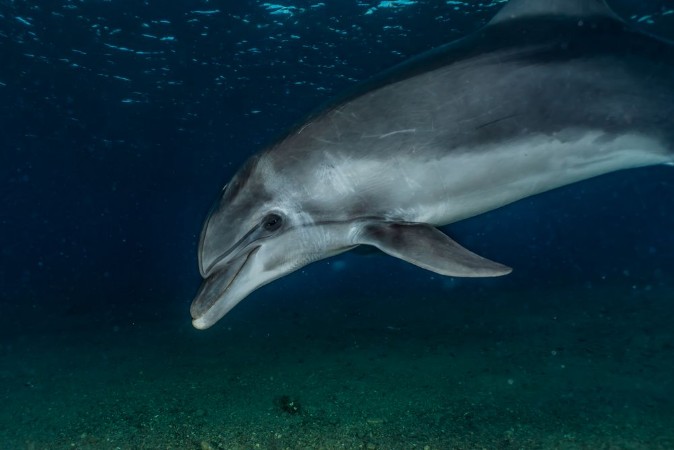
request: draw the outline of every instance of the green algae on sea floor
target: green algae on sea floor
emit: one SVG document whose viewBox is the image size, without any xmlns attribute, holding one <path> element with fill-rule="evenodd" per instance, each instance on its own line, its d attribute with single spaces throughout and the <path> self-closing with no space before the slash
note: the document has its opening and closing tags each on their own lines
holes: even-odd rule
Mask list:
<svg viewBox="0 0 674 450">
<path fill-rule="evenodd" d="M 391 310 L 375 315 L 364 309 L 359 316 L 348 316 L 346 304 L 330 304 L 330 311 L 343 307 L 345 314 L 331 316 L 299 311 L 275 312 L 273 321 L 251 308 L 238 320 L 204 334 L 176 323 L 147 323 L 131 326 L 65 326 L 58 332 L 4 334 L 0 355 L 0 443 L 7 449 L 157 449 L 323 449 L 572 448 L 674 449 L 674 338 L 671 333 L 671 291 L 663 288 L 638 293 L 618 287 L 600 290 L 524 291 L 494 294 L 455 293 L 452 299 L 426 300 L 415 312 Z M 248 324 L 258 319 L 253 332 Z"/>
</svg>

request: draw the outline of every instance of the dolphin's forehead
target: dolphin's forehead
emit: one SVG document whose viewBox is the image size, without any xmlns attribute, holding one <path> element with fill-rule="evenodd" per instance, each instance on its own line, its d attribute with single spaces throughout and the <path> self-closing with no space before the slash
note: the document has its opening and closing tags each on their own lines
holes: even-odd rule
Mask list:
<svg viewBox="0 0 674 450">
<path fill-rule="evenodd" d="M 200 238 L 199 251 L 199 262 L 201 274 L 205 275 L 213 264 L 233 250 L 236 245 L 250 230 L 254 225 L 260 210 L 269 203 L 272 197 L 264 182 L 264 178 L 257 173 L 259 157 L 255 156 L 246 162 L 225 187 L 205 221 Z"/>
<path fill-rule="evenodd" d="M 225 205 L 234 203 L 245 187 L 255 183 L 255 174 L 260 161 L 260 155 L 254 155 L 243 164 L 223 189 L 219 202 L 219 207 Z"/>
</svg>

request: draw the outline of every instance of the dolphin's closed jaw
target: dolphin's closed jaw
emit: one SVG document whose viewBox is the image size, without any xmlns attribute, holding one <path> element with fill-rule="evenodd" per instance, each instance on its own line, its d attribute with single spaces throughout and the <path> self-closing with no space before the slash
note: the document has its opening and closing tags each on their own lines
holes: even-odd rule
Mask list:
<svg viewBox="0 0 674 450">
<path fill-rule="evenodd" d="M 190 312 L 193 319 L 193 326 L 198 329 L 204 329 L 208 328 L 214 324 L 241 300 L 240 296 L 232 295 L 233 288 L 237 281 L 238 274 L 239 275 L 251 256 L 255 253 L 256 249 L 239 256 L 224 267 L 216 271 L 206 279 L 204 281 L 191 305 Z"/>
</svg>

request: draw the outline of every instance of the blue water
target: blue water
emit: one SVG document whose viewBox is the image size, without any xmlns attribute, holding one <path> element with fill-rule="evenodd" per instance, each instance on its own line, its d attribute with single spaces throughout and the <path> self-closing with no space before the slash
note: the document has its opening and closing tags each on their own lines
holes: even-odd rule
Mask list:
<svg viewBox="0 0 674 450">
<path fill-rule="evenodd" d="M 388 67 L 422 51 L 459 37 L 483 25 L 501 5 L 434 1 L 386 2 L 369 1 L 272 3 L 248 1 L 232 3 L 197 1 L 175 3 L 103 1 L 57 1 L 46 5 L 4 1 L 0 6 L 0 92 L 1 146 L 0 281 L 4 305 L 19 300 L 57 309 L 81 303 L 109 308 L 139 301 L 158 313 L 185 311 L 199 281 L 195 257 L 197 236 L 212 199 L 243 161 L 323 102 Z M 451 228 L 465 245 L 517 268 L 509 283 L 524 283 L 533 276 L 540 282 L 557 278 L 583 283 L 606 277 L 642 277 L 658 282 L 652 275 L 672 263 L 672 175 L 666 168 L 652 168 L 608 176 L 547 194 Z M 647 31 L 674 30 L 673 7 L 666 2 L 621 2 L 614 8 Z M 362 262 L 364 278 L 389 276 L 394 291 L 430 274 L 411 272 L 401 281 L 400 264 L 381 258 L 376 267 Z M 315 278 L 333 278 L 325 263 L 308 269 Z M 361 277 L 340 279 L 339 286 L 362 283 Z M 413 290 L 434 288 L 434 283 L 413 286 Z M 345 256 L 347 264 L 361 265 Z"/>
</svg>

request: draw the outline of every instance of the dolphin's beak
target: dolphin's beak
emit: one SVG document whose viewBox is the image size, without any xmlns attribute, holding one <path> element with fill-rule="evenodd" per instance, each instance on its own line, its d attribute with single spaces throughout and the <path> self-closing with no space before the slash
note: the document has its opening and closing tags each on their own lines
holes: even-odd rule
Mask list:
<svg viewBox="0 0 674 450">
<path fill-rule="evenodd" d="M 240 275 L 248 262 L 256 252 L 259 247 L 255 247 L 254 249 L 238 256 L 231 261 L 224 267 L 213 272 L 209 277 L 205 279 L 192 303 L 190 310 L 193 326 L 198 329 L 206 329 L 213 325 L 245 297 L 246 293 L 237 293 L 236 285 Z"/>
</svg>

